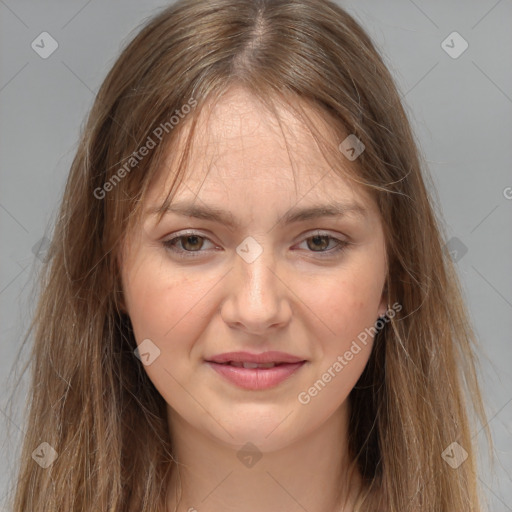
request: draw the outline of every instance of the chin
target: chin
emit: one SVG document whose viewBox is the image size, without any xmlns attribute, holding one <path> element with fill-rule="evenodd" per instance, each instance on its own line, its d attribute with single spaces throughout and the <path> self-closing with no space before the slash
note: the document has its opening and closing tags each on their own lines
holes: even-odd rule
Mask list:
<svg viewBox="0 0 512 512">
<path fill-rule="evenodd" d="M 296 440 L 299 433 L 295 423 L 297 410 L 292 406 L 286 409 L 282 406 L 257 404 L 245 404 L 236 410 L 232 410 L 231 415 L 221 415 L 224 419 L 222 424 L 230 434 L 220 427 L 216 429 L 222 442 L 237 450 L 248 442 L 252 443 L 262 452 L 270 452 L 285 448 Z"/>
</svg>

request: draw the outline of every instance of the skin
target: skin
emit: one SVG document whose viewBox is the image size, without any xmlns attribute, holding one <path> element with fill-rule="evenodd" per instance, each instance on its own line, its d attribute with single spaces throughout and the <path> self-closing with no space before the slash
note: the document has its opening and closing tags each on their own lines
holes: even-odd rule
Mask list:
<svg viewBox="0 0 512 512">
<path fill-rule="evenodd" d="M 156 217 L 148 214 L 139 228 L 130 233 L 120 261 L 126 311 L 131 318 L 137 343 L 149 338 L 161 354 L 144 370 L 168 404 L 168 418 L 181 478 L 173 470 L 168 489 L 168 510 L 208 512 L 280 510 L 317 512 L 352 509 L 359 480 L 355 472 L 349 485 L 347 445 L 348 396 L 364 368 L 372 348 L 372 338 L 308 404 L 299 403 L 298 394 L 309 389 L 363 331 L 387 311 L 383 293 L 387 268 L 384 233 L 377 207 L 363 189 L 332 171 L 306 127 L 282 106 L 280 113 L 290 150 L 288 154 L 283 134 L 275 119 L 245 90 L 233 87 L 211 110 L 196 138 L 188 176 L 172 202 L 190 199 L 198 206 L 211 205 L 228 210 L 240 226 L 233 230 L 215 221 L 168 214 L 156 225 Z M 233 351 L 263 352 L 269 350 L 283 351 L 308 361 L 302 368 L 275 388 L 255 391 L 241 389 L 217 374 L 204 361 L 213 355 Z M 333 202 L 357 203 L 367 211 L 363 216 L 351 211 L 339 217 L 320 217 L 283 226 L 277 222 L 289 209 Z M 171 154 L 168 163 L 151 188 L 145 206 L 149 208 L 161 205 L 173 172 Z M 235 249 L 250 235 L 264 251 L 250 264 L 238 255 Z M 181 259 L 162 243 L 190 228 L 200 239 L 181 238 L 174 247 L 193 255 Z M 249 468 L 236 455 L 248 441 L 255 445 L 262 457 Z M 332 137 L 328 124 L 316 117 L 325 136 Z M 318 230 L 334 239 L 313 239 Z M 349 243 L 336 254 L 337 239 Z"/>
</svg>

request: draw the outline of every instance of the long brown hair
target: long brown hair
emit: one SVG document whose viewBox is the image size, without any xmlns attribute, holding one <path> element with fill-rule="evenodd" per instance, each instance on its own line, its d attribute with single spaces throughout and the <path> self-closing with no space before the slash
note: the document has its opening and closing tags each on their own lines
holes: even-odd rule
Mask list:
<svg viewBox="0 0 512 512">
<path fill-rule="evenodd" d="M 452 262 L 443 250 L 443 235 L 425 182 L 427 174 L 393 80 L 368 35 L 345 10 L 326 0 L 191 0 L 174 3 L 149 21 L 122 53 L 101 86 L 87 121 L 70 172 L 45 265 L 41 271 L 39 302 L 26 339 L 33 333 L 32 382 L 13 511 L 163 511 L 166 486 L 173 464 L 173 448 L 166 417 L 166 405 L 134 354 L 136 344 L 128 316 L 123 313 L 118 256 L 127 232 L 136 224 L 149 186 L 184 126 L 191 126 L 167 201 L 183 179 L 198 113 L 235 83 L 248 89 L 275 113 L 272 102 L 278 98 L 302 116 L 301 105 L 308 104 L 328 120 L 340 144 L 351 133 L 364 143 L 365 149 L 354 164 L 350 177 L 370 189 L 379 207 L 386 233 L 389 271 L 386 287 L 389 303 L 399 302 L 403 311 L 378 331 L 369 363 L 350 396 L 351 410 L 349 442 L 353 459 L 364 481 L 359 511 L 442 512 L 479 510 L 474 452 L 471 441 L 468 406 L 486 423 L 475 373 L 474 339 Z M 468 453 L 468 458 L 454 470 L 440 454 L 454 441 Z M 347 160 L 338 147 L 319 139 L 337 172 L 347 174 Z M 46 469 L 35 463 L 31 454 L 45 441 L 58 456 Z"/>
</svg>

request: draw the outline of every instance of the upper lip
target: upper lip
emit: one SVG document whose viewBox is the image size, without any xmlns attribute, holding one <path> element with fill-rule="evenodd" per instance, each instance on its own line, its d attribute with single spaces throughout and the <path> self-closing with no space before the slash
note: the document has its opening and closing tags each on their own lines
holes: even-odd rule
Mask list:
<svg viewBox="0 0 512 512">
<path fill-rule="evenodd" d="M 236 362 L 263 363 L 294 363 L 306 361 L 306 360 L 287 353 L 275 351 L 269 351 L 257 354 L 246 352 L 230 352 L 216 355 L 206 360 L 209 362 L 221 363 Z"/>
</svg>

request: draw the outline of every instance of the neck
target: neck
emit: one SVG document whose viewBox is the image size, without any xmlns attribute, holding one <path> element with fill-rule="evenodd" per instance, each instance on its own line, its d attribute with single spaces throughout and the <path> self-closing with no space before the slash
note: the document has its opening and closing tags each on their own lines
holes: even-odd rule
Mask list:
<svg viewBox="0 0 512 512">
<path fill-rule="evenodd" d="M 361 483 L 357 471 L 351 471 L 347 440 L 348 402 L 345 402 L 322 426 L 296 442 L 273 451 L 254 454 L 241 450 L 241 446 L 227 446 L 198 431 L 169 408 L 169 418 L 176 462 L 169 482 L 167 506 L 168 512 L 229 512 L 260 512 L 264 510 L 284 510 L 292 512 L 351 512 Z"/>
</svg>

